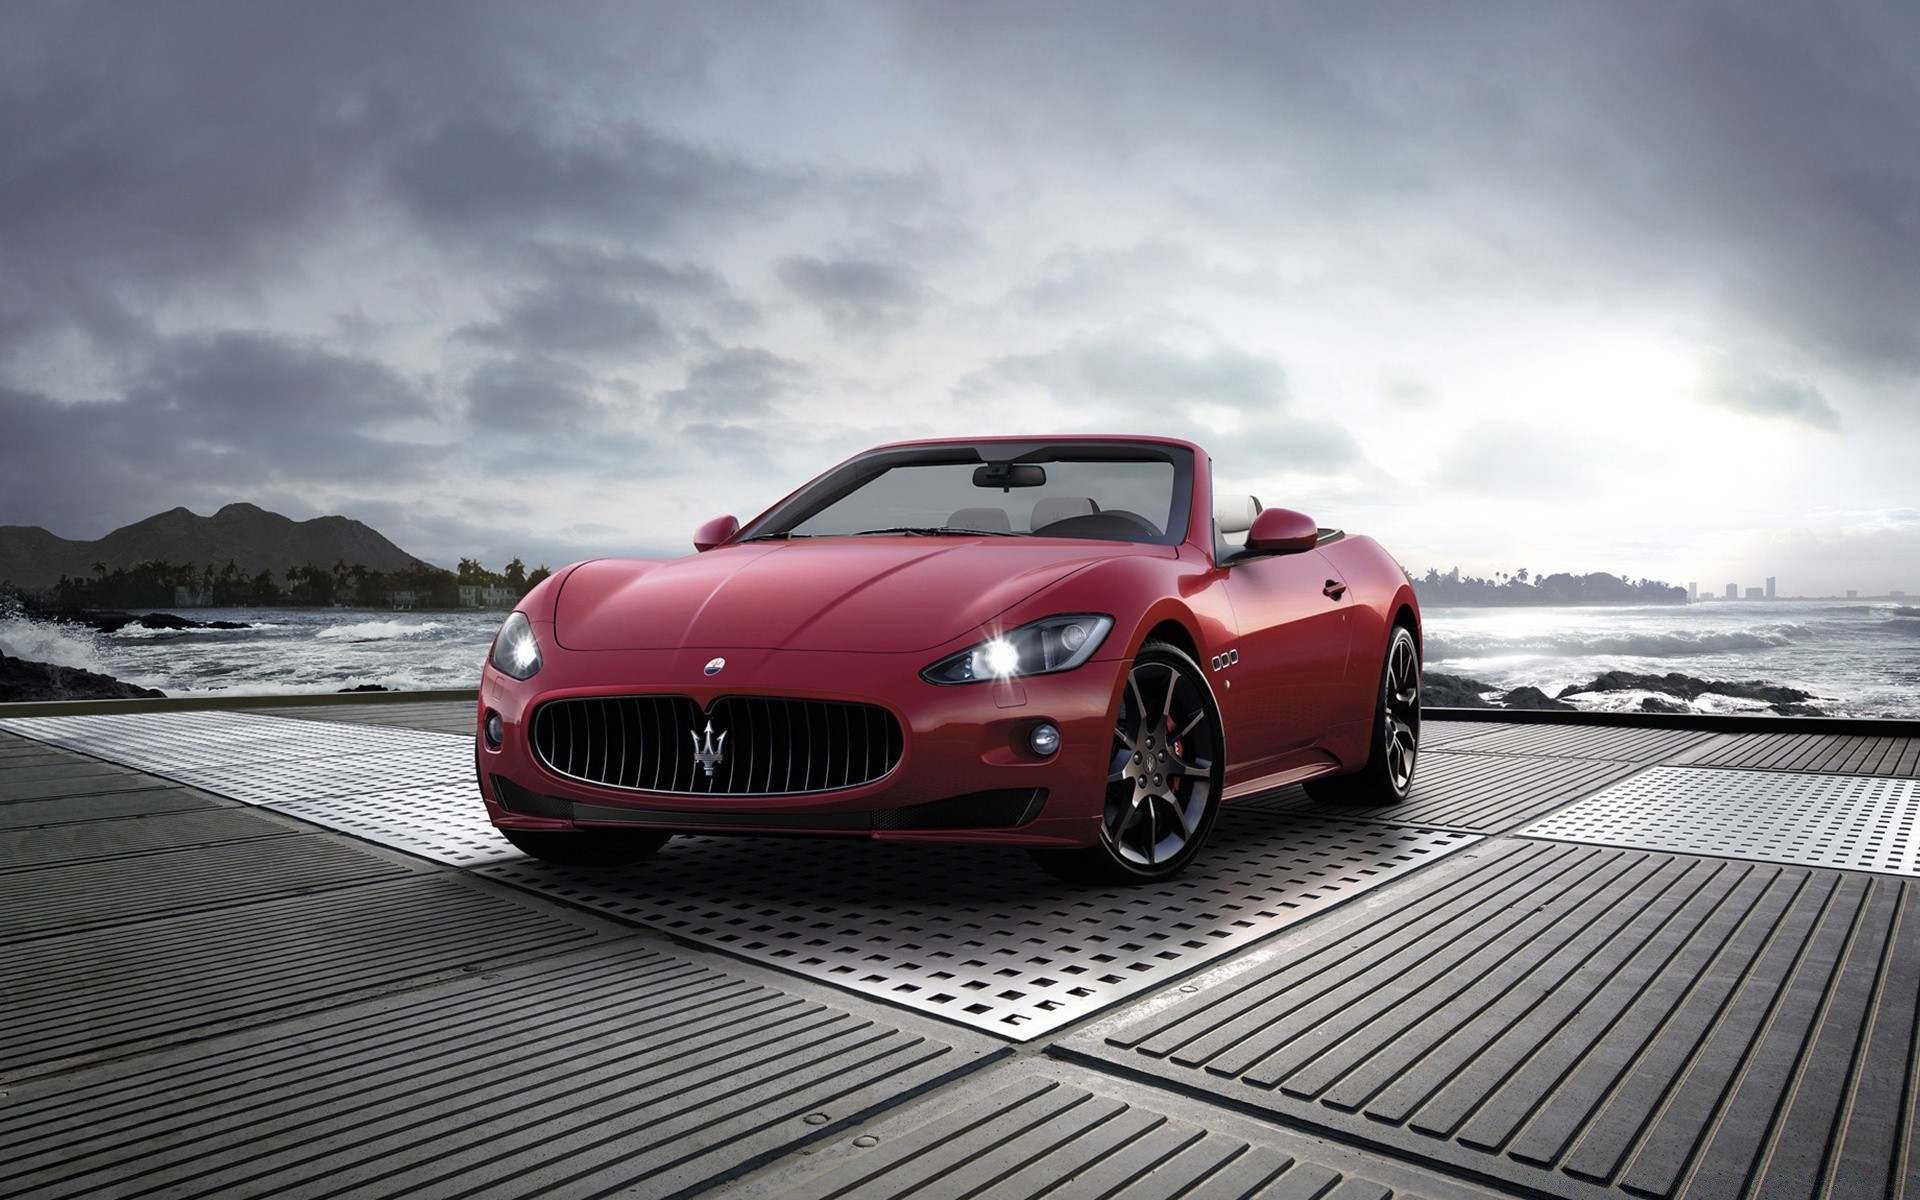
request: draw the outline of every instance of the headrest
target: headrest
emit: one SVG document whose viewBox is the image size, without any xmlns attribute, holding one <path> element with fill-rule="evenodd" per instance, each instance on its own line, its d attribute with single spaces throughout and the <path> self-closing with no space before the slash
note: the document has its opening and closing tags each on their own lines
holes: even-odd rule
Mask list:
<svg viewBox="0 0 1920 1200">
<path fill-rule="evenodd" d="M 1059 521 L 1074 517 L 1094 514 L 1097 510 L 1093 499 L 1081 497 L 1046 497 L 1037 501 L 1032 511 L 1030 522 L 1031 529 L 1036 530 Z"/>
<path fill-rule="evenodd" d="M 1005 511 L 996 507 L 973 507 L 956 510 L 946 523 L 952 528 L 977 530 L 989 532 L 1012 533 L 1009 518 Z"/>
<path fill-rule="evenodd" d="M 1220 533 L 1224 535 L 1244 532 L 1250 529 L 1257 514 L 1262 511 L 1262 505 L 1256 497 L 1249 495 L 1224 494 L 1215 496 L 1214 505 L 1215 517 Z"/>
</svg>

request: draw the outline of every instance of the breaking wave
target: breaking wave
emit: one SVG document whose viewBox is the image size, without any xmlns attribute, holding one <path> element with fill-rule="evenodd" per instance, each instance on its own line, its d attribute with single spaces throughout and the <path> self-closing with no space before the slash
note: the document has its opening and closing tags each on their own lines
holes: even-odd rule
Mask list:
<svg viewBox="0 0 1920 1200">
<path fill-rule="evenodd" d="M 1429 658 L 1449 658 L 1495 654 L 1527 654 L 1554 657 L 1584 657 L 1608 655 L 1654 658 L 1688 658 L 1707 654 L 1775 649 L 1790 645 L 1810 632 L 1800 626 L 1781 626 L 1769 631 L 1648 632 L 1613 635 L 1589 635 L 1573 633 L 1501 635 L 1467 631 L 1452 633 L 1430 632 L 1427 641 Z"/>
<path fill-rule="evenodd" d="M 29 661 L 111 674 L 101 655 L 95 636 L 91 630 L 79 627 L 31 620 L 15 612 L 0 611 L 0 650 L 9 656 Z"/>
<path fill-rule="evenodd" d="M 383 641 L 415 637 L 431 633 L 442 628 L 441 622 L 431 620 L 422 622 L 395 620 L 369 621 L 324 628 L 317 631 L 313 636 L 320 640 L 356 642 Z"/>
</svg>

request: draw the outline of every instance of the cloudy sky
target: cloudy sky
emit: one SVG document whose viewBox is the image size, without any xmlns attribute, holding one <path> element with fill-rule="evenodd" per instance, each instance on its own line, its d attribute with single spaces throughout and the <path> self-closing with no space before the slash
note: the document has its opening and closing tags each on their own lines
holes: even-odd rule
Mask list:
<svg viewBox="0 0 1920 1200">
<path fill-rule="evenodd" d="M 345 512 L 430 560 L 561 562 L 598 553 L 681 553 L 695 524 L 722 511 L 748 516 L 842 457 L 883 440 L 947 434 L 1103 430 L 1183 434 L 1211 447 L 1223 484 L 1381 538 L 1410 568 L 1607 570 L 1712 586 L 1777 574 L 1784 594 L 1920 587 L 1920 9 L 1894 4 L 1754 4 L 1712 4 L 186 4 L 13 3 L 0 9 L 0 520 L 85 539 L 162 509 L 246 500 L 299 517 Z"/>
</svg>

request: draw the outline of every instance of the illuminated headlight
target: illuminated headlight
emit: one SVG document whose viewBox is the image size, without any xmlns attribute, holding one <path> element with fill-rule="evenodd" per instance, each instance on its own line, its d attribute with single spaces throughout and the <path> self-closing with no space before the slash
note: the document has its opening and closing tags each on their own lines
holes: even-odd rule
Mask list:
<svg viewBox="0 0 1920 1200">
<path fill-rule="evenodd" d="M 1048 617 L 1000 634 L 927 667 L 921 675 L 930 682 L 946 685 L 1012 678 L 1069 670 L 1079 666 L 1094 654 L 1114 624 L 1110 616 L 1085 614 Z"/>
<path fill-rule="evenodd" d="M 529 622 L 522 613 L 515 611 L 507 618 L 495 640 L 490 661 L 496 669 L 517 680 L 528 680 L 541 669 L 542 661 L 539 646 Z"/>
</svg>

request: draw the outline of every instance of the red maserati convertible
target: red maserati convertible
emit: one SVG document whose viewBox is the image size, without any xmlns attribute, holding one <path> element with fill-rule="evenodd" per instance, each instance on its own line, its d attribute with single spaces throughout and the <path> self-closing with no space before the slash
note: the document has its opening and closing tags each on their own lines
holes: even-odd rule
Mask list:
<svg viewBox="0 0 1920 1200">
<path fill-rule="evenodd" d="M 1408 794 L 1420 739 L 1421 614 L 1406 574 L 1378 544 L 1244 495 L 1215 495 L 1207 453 L 1191 443 L 1157 437 L 939 439 L 878 447 L 833 468 L 744 525 L 721 516 L 694 534 L 696 554 L 671 560 L 588 560 L 558 572 L 531 591 L 495 637 L 480 689 L 477 762 L 489 818 L 520 849 L 555 863 L 616 865 L 655 851 L 676 832 L 795 834 L 1020 845 L 1056 875 L 1077 882 L 1153 881 L 1176 875 L 1199 855 L 1223 802 L 1297 781 L 1318 798 L 1390 803 Z"/>
</svg>

